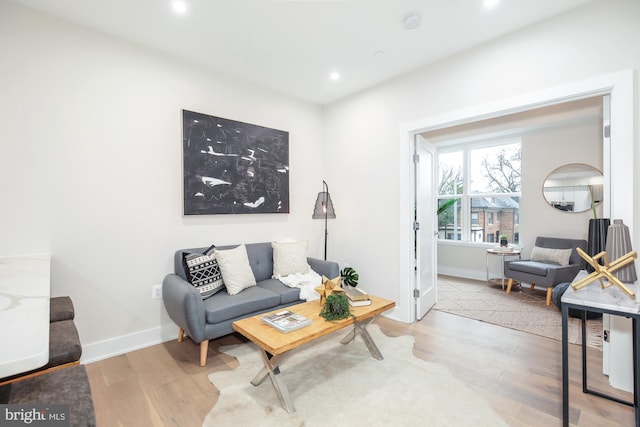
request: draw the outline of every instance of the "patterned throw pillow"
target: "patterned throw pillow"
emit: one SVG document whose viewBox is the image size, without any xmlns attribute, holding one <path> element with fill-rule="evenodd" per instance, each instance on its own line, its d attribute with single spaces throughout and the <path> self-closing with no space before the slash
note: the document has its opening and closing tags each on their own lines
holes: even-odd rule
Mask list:
<svg viewBox="0 0 640 427">
<path fill-rule="evenodd" d="M 191 254 L 183 253 L 183 262 L 187 279 L 198 291 L 203 299 L 208 298 L 223 288 L 224 284 L 218 263 L 214 256 L 206 254 L 190 253 Z"/>
</svg>

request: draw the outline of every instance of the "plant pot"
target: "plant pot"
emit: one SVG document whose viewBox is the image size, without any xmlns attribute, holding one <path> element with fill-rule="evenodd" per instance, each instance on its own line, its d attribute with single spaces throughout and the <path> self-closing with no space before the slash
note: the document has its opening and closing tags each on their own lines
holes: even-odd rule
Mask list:
<svg viewBox="0 0 640 427">
<path fill-rule="evenodd" d="M 607 233 L 610 223 L 610 219 L 606 218 L 589 219 L 589 226 L 587 246 L 587 253 L 592 257 L 605 250 L 606 246 Z M 586 263 L 586 270 L 590 273 L 594 271 L 593 267 Z M 600 265 L 604 265 L 604 259 L 602 257 L 599 261 Z"/>
<path fill-rule="evenodd" d="M 502 240 L 500 240 L 500 246 L 503 247 L 507 247 L 508 245 L 508 240 L 504 239 Z"/>
</svg>

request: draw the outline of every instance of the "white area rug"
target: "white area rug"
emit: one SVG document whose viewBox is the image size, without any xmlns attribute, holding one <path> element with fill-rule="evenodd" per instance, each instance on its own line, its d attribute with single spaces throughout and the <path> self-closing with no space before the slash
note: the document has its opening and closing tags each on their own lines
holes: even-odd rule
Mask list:
<svg viewBox="0 0 640 427">
<path fill-rule="evenodd" d="M 209 379 L 220 391 L 220 398 L 204 421 L 204 427 L 229 426 L 402 426 L 492 426 L 507 426 L 483 398 L 457 379 L 442 365 L 426 362 L 412 355 L 414 340 L 412 336 L 386 337 L 376 325 L 367 328 L 384 356 L 382 361 L 374 360 L 360 337 L 345 346 L 339 340 L 347 333 L 344 329 L 293 351 L 279 365 L 297 411 L 290 415 L 282 407 L 268 378 L 257 388 L 249 383 L 263 365 L 257 347 L 250 343 L 223 347 L 219 350 L 239 359 L 239 367 L 233 370 L 211 373 Z"/>
</svg>

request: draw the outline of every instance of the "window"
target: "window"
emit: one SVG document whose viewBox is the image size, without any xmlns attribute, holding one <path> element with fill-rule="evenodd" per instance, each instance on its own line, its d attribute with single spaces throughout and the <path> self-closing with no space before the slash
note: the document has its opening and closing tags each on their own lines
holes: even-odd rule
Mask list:
<svg viewBox="0 0 640 427">
<path fill-rule="evenodd" d="M 438 152 L 439 175 L 438 188 L 438 217 L 439 239 L 472 242 L 496 242 L 500 234 L 507 234 L 511 242 L 518 243 L 519 235 L 519 206 L 521 186 L 521 146 L 519 138 L 505 141 L 498 141 L 478 143 L 469 143 L 441 148 Z"/>
</svg>

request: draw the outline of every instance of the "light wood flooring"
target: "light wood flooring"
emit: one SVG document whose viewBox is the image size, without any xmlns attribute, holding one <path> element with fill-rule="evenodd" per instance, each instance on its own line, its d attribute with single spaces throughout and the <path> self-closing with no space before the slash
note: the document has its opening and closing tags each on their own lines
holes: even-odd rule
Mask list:
<svg viewBox="0 0 640 427">
<path fill-rule="evenodd" d="M 557 341 L 433 310 L 420 321 L 409 325 L 380 317 L 376 322 L 387 335 L 414 335 L 416 342 L 414 353 L 417 357 L 446 365 L 453 374 L 486 399 L 498 414 L 511 426 L 561 426 L 562 403 L 561 398 L 561 343 Z M 125 426 L 200 426 L 217 399 L 218 391 L 208 380 L 208 373 L 218 370 L 231 369 L 236 366 L 235 360 L 217 351 L 220 345 L 242 342 L 242 338 L 234 334 L 211 342 L 207 367 L 199 368 L 199 346 L 187 339 L 182 343 L 172 341 L 86 365 L 92 389 L 98 427 Z M 581 392 L 581 348 L 570 344 L 570 420 L 572 425 L 584 427 L 632 426 L 634 422 L 633 408 Z M 599 374 L 601 365 L 601 352 L 589 348 L 589 386 L 631 401 L 632 395 L 608 388 L 604 375 Z"/>
</svg>

